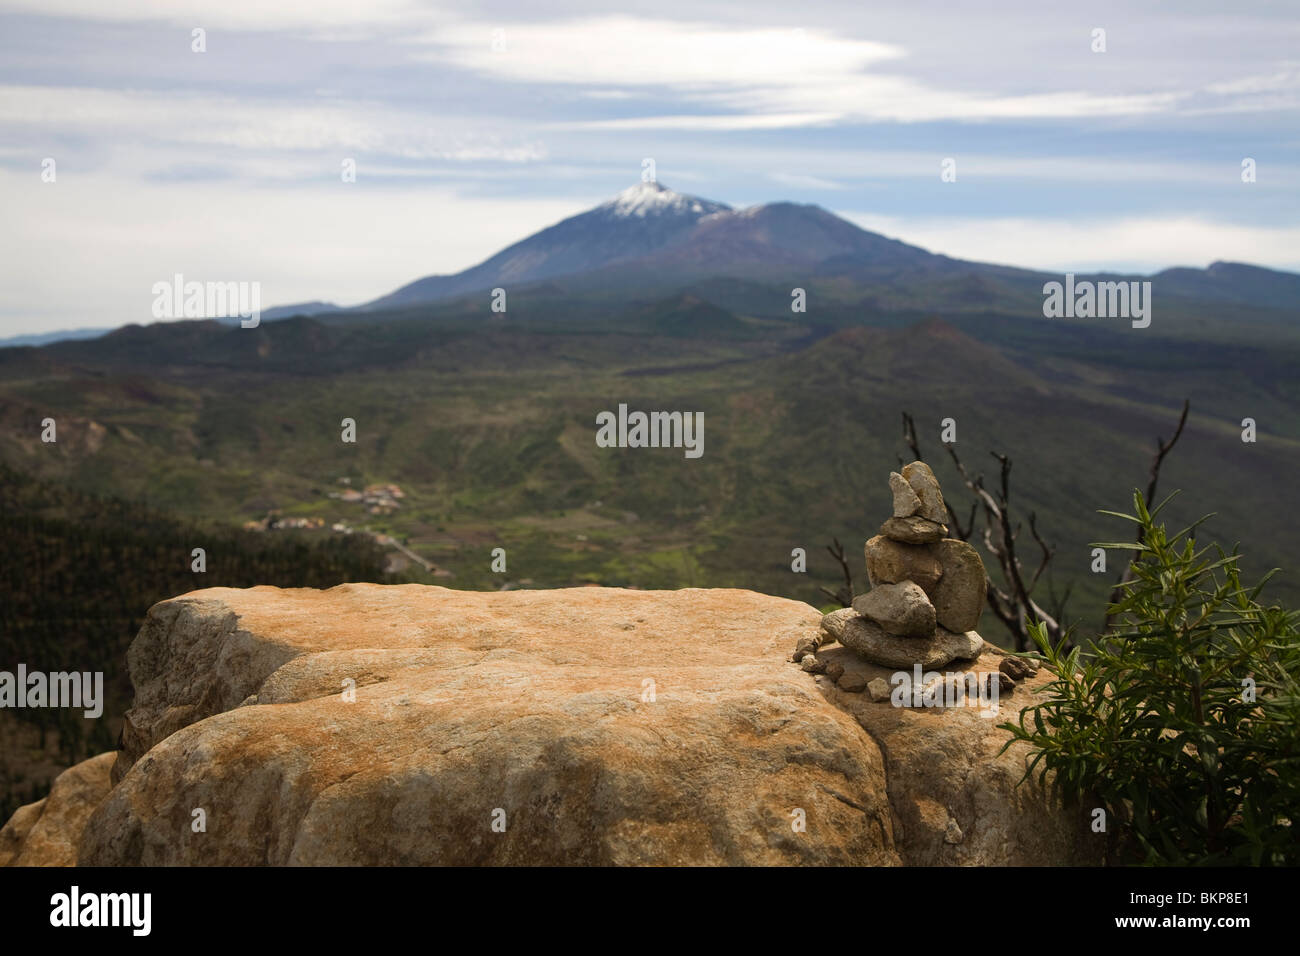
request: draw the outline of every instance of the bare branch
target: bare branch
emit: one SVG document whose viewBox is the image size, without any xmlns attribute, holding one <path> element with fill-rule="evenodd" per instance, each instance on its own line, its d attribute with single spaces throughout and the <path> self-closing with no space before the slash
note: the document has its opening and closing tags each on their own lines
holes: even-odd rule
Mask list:
<svg viewBox="0 0 1300 956">
<path fill-rule="evenodd" d="M 973 533 L 978 506 L 978 501 L 972 502 L 969 518 L 964 527 L 948 499 L 945 499 L 945 506 L 949 514 L 950 519 L 949 523 L 952 530 L 952 536 L 967 542 Z"/>
<path fill-rule="evenodd" d="M 1065 616 L 1065 608 L 1072 592 L 1073 582 L 1068 583 L 1059 597 L 1056 593 L 1050 577 L 1048 581 L 1049 589 L 1049 597 L 1048 606 L 1050 611 L 1056 619 L 1063 620 Z M 1070 649 L 1067 645 L 1066 650 Z"/>
<path fill-rule="evenodd" d="M 1156 441 L 1157 447 L 1150 469 L 1146 497 L 1147 507 L 1154 507 L 1160 469 L 1165 458 L 1177 442 L 1183 431 L 1189 414 L 1190 400 L 1185 399 L 1178 423 L 1171 439 L 1167 442 L 1158 436 Z M 1133 579 L 1133 562 L 1137 557 L 1136 552 L 1125 567 L 1110 596 L 1110 604 L 1118 603 L 1123 597 L 1125 585 Z M 1109 631 L 1113 622 L 1113 615 L 1108 613 L 1105 618 L 1104 629 Z M 1143 543 L 1143 535 L 1139 532 L 1138 543 Z"/>
<path fill-rule="evenodd" d="M 914 456 L 914 460 L 925 461 L 920 449 L 913 418 L 909 413 L 903 411 L 902 415 L 904 428 L 904 440 L 908 445 Z M 902 463 L 900 458 L 900 468 Z"/>
<path fill-rule="evenodd" d="M 1166 456 L 1177 442 L 1183 431 L 1189 414 L 1190 400 L 1185 399 L 1180 418 L 1172 438 L 1167 443 L 1157 436 L 1157 451 L 1152 463 L 1146 499 L 1149 505 L 1154 506 L 1160 468 Z"/>
<path fill-rule="evenodd" d="M 833 545 L 826 546 L 828 551 L 840 565 L 844 579 L 844 583 L 837 591 L 833 592 L 824 587 L 818 587 L 822 593 L 841 604 L 842 607 L 848 607 L 852 605 L 854 590 L 851 570 L 842 545 L 837 538 L 833 538 Z"/>
<path fill-rule="evenodd" d="M 1041 536 L 1036 526 L 1036 513 L 1031 512 L 1029 518 L 1029 524 L 1032 535 L 1042 550 L 1042 560 L 1032 576 L 1028 590 L 1031 594 L 1055 552 L 1055 547 L 1047 544 Z"/>
</svg>

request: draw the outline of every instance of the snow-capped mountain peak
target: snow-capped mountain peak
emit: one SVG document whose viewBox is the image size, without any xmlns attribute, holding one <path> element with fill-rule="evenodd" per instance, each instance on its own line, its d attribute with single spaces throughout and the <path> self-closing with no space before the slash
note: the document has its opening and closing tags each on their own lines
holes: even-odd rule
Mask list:
<svg viewBox="0 0 1300 956">
<path fill-rule="evenodd" d="M 617 218 L 642 218 L 684 214 L 700 216 L 730 209 L 726 205 L 678 193 L 655 181 L 642 181 L 624 190 L 602 207 Z"/>
</svg>

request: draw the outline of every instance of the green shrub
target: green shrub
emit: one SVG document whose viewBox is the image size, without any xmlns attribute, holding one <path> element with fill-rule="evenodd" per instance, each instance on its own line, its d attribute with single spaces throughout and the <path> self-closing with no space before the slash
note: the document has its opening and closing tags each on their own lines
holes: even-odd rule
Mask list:
<svg viewBox="0 0 1300 956">
<path fill-rule="evenodd" d="M 1133 580 L 1124 586 L 1122 599 L 1110 608 L 1118 625 L 1085 650 L 1052 648 L 1041 625 L 1033 630 L 1042 658 L 1054 674 L 1047 698 L 1021 712 L 1018 724 L 1001 725 L 1034 749 L 1026 775 L 1049 781 L 1070 801 L 1104 808 L 1122 861 L 1182 865 L 1279 865 L 1300 863 L 1300 736 L 1300 643 L 1297 614 L 1258 601 L 1265 579 L 1252 588 L 1242 585 L 1236 549 L 1229 555 L 1216 545 L 1197 550 L 1194 534 L 1201 521 L 1170 536 L 1147 505 L 1135 492 L 1135 516 L 1104 512 L 1137 523 L 1138 541 L 1098 546 L 1136 551 Z"/>
</svg>

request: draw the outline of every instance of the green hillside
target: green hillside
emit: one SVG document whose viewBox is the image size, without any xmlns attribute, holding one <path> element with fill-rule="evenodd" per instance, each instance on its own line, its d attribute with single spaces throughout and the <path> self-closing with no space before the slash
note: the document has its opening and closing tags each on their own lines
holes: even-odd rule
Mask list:
<svg viewBox="0 0 1300 956">
<path fill-rule="evenodd" d="M 116 747 L 116 736 L 132 696 L 125 655 L 150 605 L 194 588 L 270 584 L 287 587 L 327 587 L 350 581 L 386 581 L 383 551 L 368 537 L 353 535 L 256 534 L 215 524 L 177 520 L 136 502 L 89 496 L 0 466 L 0 669 L 12 673 L 20 662 L 32 671 L 104 673 L 103 719 L 84 719 L 82 711 L 44 708 L 7 710 L 0 714 L 0 734 L 8 744 L 0 750 L 0 816 L 7 818 L 17 806 L 43 796 L 54 773 L 82 759 Z M 198 546 L 206 551 L 206 572 L 191 570 L 191 551 Z"/>
<path fill-rule="evenodd" d="M 1216 510 L 1213 535 L 1250 540 L 1252 560 L 1288 567 L 1300 520 L 1284 503 L 1300 454 L 1294 369 L 1300 341 L 1285 325 L 1255 324 L 1234 343 L 1192 335 L 1184 328 L 1133 330 L 1124 325 L 1053 322 L 999 313 L 928 318 L 907 313 L 869 314 L 855 326 L 823 325 L 820 312 L 785 319 L 733 313 L 695 293 L 622 306 L 615 321 L 588 299 L 565 299 L 544 288 L 535 301 L 521 295 L 507 318 L 460 305 L 346 321 L 294 319 L 241 331 L 206 322 L 126 329 L 99 342 L 0 352 L 0 458 L 23 470 L 90 493 L 124 496 L 188 518 L 242 523 L 271 511 L 395 535 L 445 573 L 424 579 L 476 589 L 523 581 L 542 588 L 589 582 L 642 587 L 740 586 L 821 603 L 818 587 L 839 573 L 822 548 L 834 535 L 858 548 L 889 509 L 886 474 L 904 456 L 899 413 L 915 415 L 929 456 L 955 503 L 966 498 L 937 439 L 941 418 L 957 419 L 959 452 L 972 469 L 988 470 L 993 449 L 1012 456 L 1014 501 L 1057 545 L 1056 584 L 1074 583 L 1078 614 L 1095 621 L 1110 579 L 1089 574 L 1089 542 L 1113 536 L 1095 510 L 1125 502 L 1131 487 L 1144 484 L 1156 435 L 1169 434 L 1185 396 L 1194 409 L 1187 430 L 1165 469 L 1161 487 L 1188 489 L 1179 504 L 1189 519 Z M 673 449 L 600 449 L 594 444 L 595 415 L 623 402 L 633 409 L 703 411 L 706 454 L 696 461 Z M 374 482 L 396 482 L 406 493 L 397 510 L 377 515 L 333 495 Z M 1260 442 L 1242 444 L 1239 423 L 1248 416 L 1259 422 Z M 59 421 L 58 445 L 39 442 L 40 420 Z M 790 551 L 808 549 L 809 574 L 790 572 Z M 508 572 L 490 571 L 490 551 L 507 548 Z M 339 440 L 344 417 L 357 422 L 357 443 Z"/>
</svg>

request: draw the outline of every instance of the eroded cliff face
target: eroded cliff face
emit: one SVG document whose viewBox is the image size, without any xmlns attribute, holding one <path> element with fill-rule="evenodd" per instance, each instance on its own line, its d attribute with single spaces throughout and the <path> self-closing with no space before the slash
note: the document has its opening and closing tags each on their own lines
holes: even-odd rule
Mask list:
<svg viewBox="0 0 1300 956">
<path fill-rule="evenodd" d="M 1007 735 L 994 726 L 1025 705 L 1046 674 L 1022 684 L 992 720 L 973 707 L 899 708 L 800 669 L 789 650 L 818 631 L 822 615 L 803 603 L 737 590 L 632 591 L 600 588 L 485 593 L 421 586 L 346 585 L 323 591 L 264 588 L 196 591 L 155 606 L 129 654 L 136 697 L 108 793 L 80 832 L 78 862 L 91 865 L 434 864 L 1073 864 L 1100 858 L 1077 814 L 1053 806 L 1034 786 L 1018 786 L 1027 753 L 1019 743 L 998 756 Z M 819 654 L 861 677 L 854 687 L 891 673 L 832 645 Z M 991 650 L 963 667 L 996 672 L 1000 658 Z M 4 831 L 21 852 L 23 807 Z M 68 842 L 75 846 L 80 825 L 70 819 Z"/>
</svg>

